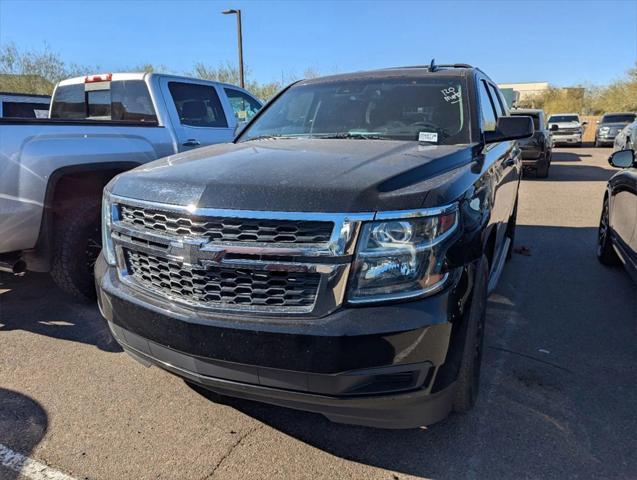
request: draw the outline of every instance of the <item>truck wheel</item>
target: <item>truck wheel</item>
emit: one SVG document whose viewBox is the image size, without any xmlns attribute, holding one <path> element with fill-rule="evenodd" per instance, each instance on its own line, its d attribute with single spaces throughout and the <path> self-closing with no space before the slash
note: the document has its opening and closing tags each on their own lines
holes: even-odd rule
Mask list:
<svg viewBox="0 0 637 480">
<path fill-rule="evenodd" d="M 612 241 L 610 237 L 609 210 L 609 206 L 608 197 L 605 197 L 604 200 L 602 213 L 598 233 L 597 259 L 603 264 L 609 266 L 615 266 L 621 263 L 619 258 L 612 245 Z"/>
<path fill-rule="evenodd" d="M 550 168 L 549 160 L 545 157 L 538 161 L 536 168 L 536 177 L 539 178 L 547 178 L 549 173 L 549 166 Z"/>
<path fill-rule="evenodd" d="M 464 347 L 458 375 L 456 381 L 456 389 L 453 404 L 453 410 L 457 412 L 468 412 L 474 405 L 478 396 L 481 361 L 484 339 L 484 332 L 486 313 L 488 274 L 489 269 L 487 257 L 483 255 L 478 264 L 475 274 L 471 304 L 465 318 L 466 331 Z"/>
<path fill-rule="evenodd" d="M 66 210 L 60 215 L 56 217 L 55 221 L 51 275 L 55 283 L 64 291 L 81 301 L 93 301 L 96 297 L 96 293 L 94 281 L 93 268 L 101 249 L 100 214 L 100 201 L 95 199 L 86 199 L 79 202 L 76 208 Z"/>
</svg>

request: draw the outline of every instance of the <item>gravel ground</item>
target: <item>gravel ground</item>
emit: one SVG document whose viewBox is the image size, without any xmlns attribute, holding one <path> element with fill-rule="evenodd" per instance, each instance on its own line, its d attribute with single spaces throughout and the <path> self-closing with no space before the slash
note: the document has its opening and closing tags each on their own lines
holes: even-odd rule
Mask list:
<svg viewBox="0 0 637 480">
<path fill-rule="evenodd" d="M 521 186 L 516 248 L 527 247 L 507 265 L 497 291 L 490 298 L 481 392 L 476 408 L 468 415 L 456 415 L 426 430 L 388 431 L 331 424 L 320 416 L 241 400 L 218 405 L 159 368 L 144 368 L 124 354 L 111 340 L 95 307 L 75 305 L 57 291 L 46 275 L 31 274 L 22 278 L 0 275 L 0 444 L 78 479 L 167 479 L 356 478 L 383 479 L 432 478 L 440 479 L 509 478 L 637 478 L 637 417 L 633 411 L 637 402 L 637 300 L 635 286 L 623 270 L 603 267 L 594 259 L 596 232 L 605 182 L 613 173 L 607 163 L 608 149 L 556 149 L 549 179 L 525 178 Z M 0 466 L 0 479 L 22 479 L 14 471 Z"/>
</svg>

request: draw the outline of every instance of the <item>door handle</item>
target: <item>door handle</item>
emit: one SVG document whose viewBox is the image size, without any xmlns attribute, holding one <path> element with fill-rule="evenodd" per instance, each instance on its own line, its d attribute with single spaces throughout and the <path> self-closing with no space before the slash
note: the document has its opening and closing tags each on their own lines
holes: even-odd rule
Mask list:
<svg viewBox="0 0 637 480">
<path fill-rule="evenodd" d="M 188 139 L 181 145 L 188 147 L 200 146 L 201 145 L 199 141 L 195 139 Z"/>
</svg>

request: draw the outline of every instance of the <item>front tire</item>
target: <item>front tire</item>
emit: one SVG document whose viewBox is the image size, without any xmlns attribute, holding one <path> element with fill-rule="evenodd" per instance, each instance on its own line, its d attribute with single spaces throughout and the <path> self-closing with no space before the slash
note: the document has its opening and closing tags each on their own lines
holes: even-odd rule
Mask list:
<svg viewBox="0 0 637 480">
<path fill-rule="evenodd" d="M 617 254 L 613 247 L 610 233 L 609 212 L 609 204 L 608 197 L 605 197 L 598 232 L 597 259 L 603 264 L 609 266 L 615 266 L 621 263 Z"/>
<path fill-rule="evenodd" d="M 101 249 L 100 214 L 100 201 L 95 199 L 85 199 L 79 201 L 76 207 L 66 210 L 56 217 L 55 221 L 51 275 L 58 287 L 78 300 L 86 302 L 95 300 L 96 294 L 94 281 L 93 268 Z"/>
<path fill-rule="evenodd" d="M 484 329 L 485 325 L 488 281 L 489 265 L 487 257 L 483 255 L 478 264 L 475 274 L 471 303 L 465 319 L 466 325 L 466 332 L 463 352 L 456 384 L 453 405 L 453 411 L 465 413 L 472 409 L 475 404 L 478 395 L 482 353 L 484 341 Z"/>
<path fill-rule="evenodd" d="M 547 178 L 549 174 L 549 170 L 550 166 L 549 160 L 545 157 L 544 158 L 539 160 L 536 167 L 536 177 L 539 178 Z"/>
</svg>

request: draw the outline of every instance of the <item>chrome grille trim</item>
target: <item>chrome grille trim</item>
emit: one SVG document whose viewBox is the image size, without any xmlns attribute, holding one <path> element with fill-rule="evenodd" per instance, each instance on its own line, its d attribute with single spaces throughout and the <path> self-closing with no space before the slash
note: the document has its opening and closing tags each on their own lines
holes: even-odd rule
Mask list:
<svg viewBox="0 0 637 480">
<path fill-rule="evenodd" d="M 109 194 L 113 214 L 111 232 L 115 247 L 119 278 L 125 284 L 144 293 L 162 297 L 195 310 L 225 312 L 237 314 L 254 313 L 266 316 L 307 316 L 318 317 L 328 314 L 343 304 L 351 262 L 362 221 L 374 220 L 374 213 L 329 213 L 246 211 L 187 207 L 132 199 Z M 138 280 L 131 270 L 127 260 L 126 250 L 164 258 L 168 262 L 176 262 L 186 268 L 231 268 L 281 272 L 316 273 L 321 275 L 314 304 L 309 305 L 265 305 L 226 303 L 206 304 L 166 290 L 161 290 Z M 328 242 L 315 244 L 302 243 L 244 242 L 228 242 L 211 240 L 205 236 L 179 235 L 147 228 L 121 220 L 119 204 L 157 211 L 174 212 L 185 216 L 248 218 L 270 220 L 317 221 L 329 222 L 334 225 Z"/>
<path fill-rule="evenodd" d="M 141 228 L 175 236 L 199 236 L 206 237 L 212 241 L 222 243 L 228 242 L 282 244 L 317 244 L 328 243 L 335 225 L 330 221 L 286 220 L 281 220 L 229 217 L 216 217 L 212 216 L 200 217 L 194 215 L 142 207 L 136 207 L 126 204 L 120 204 L 120 216 L 122 221 L 133 227 Z"/>
<path fill-rule="evenodd" d="M 131 277 L 143 286 L 157 293 L 188 304 L 214 307 L 225 306 L 235 307 L 249 305 L 253 309 L 263 308 L 267 309 L 280 308 L 301 312 L 311 311 L 316 300 L 321 278 L 319 273 L 310 269 L 287 269 L 257 268 L 251 264 L 242 266 L 230 264 L 194 266 L 135 250 L 125 249 L 125 260 L 132 270 Z"/>
</svg>

